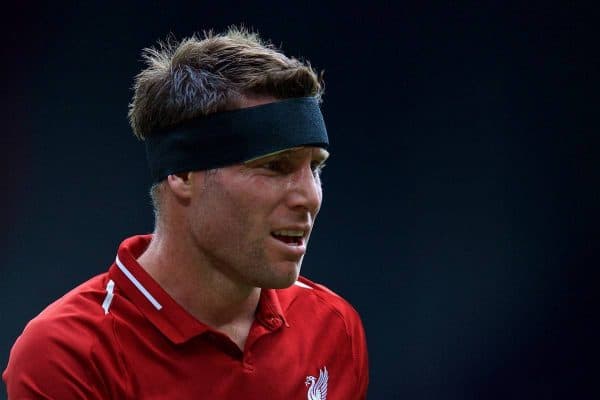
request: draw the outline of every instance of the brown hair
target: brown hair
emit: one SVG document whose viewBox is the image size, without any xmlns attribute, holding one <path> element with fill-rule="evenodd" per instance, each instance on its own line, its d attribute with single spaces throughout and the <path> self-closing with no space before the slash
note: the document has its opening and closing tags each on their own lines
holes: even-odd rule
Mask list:
<svg viewBox="0 0 600 400">
<path fill-rule="evenodd" d="M 322 77 L 317 75 L 308 62 L 287 57 L 270 43 L 260 39 L 258 35 L 243 28 L 232 27 L 224 34 L 205 33 L 202 39 L 195 35 L 178 42 L 172 39 L 159 43 L 157 48 L 145 48 L 143 54 L 147 67 L 136 76 L 134 87 L 135 92 L 129 107 L 129 120 L 134 133 L 140 140 L 159 129 L 169 127 L 199 116 L 237 108 L 240 100 L 245 97 L 266 95 L 280 99 L 309 96 L 321 97 L 323 88 Z"/>
</svg>

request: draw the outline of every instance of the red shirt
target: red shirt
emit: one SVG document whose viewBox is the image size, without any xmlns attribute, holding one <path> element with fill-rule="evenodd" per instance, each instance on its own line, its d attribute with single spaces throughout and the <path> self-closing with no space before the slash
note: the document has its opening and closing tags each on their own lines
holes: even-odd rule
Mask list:
<svg viewBox="0 0 600 400">
<path fill-rule="evenodd" d="M 151 236 L 137 236 L 126 240 L 119 247 L 117 258 L 107 273 L 95 277 L 63 296 L 30 322 L 12 348 L 8 365 L 3 375 L 10 399 L 199 399 L 309 399 L 348 400 L 365 398 L 368 380 L 366 341 L 362 325 L 356 312 L 346 301 L 322 286 L 303 278 L 287 289 L 263 289 L 252 326 L 243 352 L 225 335 L 198 321 L 173 300 L 145 271 L 135 260 L 149 244 Z"/>
</svg>

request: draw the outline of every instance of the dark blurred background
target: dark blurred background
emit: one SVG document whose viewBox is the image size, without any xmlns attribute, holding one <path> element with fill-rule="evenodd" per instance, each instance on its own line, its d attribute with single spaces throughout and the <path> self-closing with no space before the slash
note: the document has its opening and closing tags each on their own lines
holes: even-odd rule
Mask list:
<svg viewBox="0 0 600 400">
<path fill-rule="evenodd" d="M 344 295 L 361 312 L 370 345 L 371 399 L 542 399 L 592 397 L 597 391 L 597 310 L 591 300 L 598 282 L 593 278 L 599 259 L 598 196 L 598 84 L 597 7 L 583 3 L 557 2 L 374 3 L 236 2 L 108 2 L 104 1 L 14 5 L 3 13 L 1 202 L 0 368 L 5 368 L 11 345 L 24 327 L 42 308 L 80 282 L 107 269 L 122 238 L 152 230 L 153 220 L 147 192 L 150 184 L 142 146 L 131 133 L 126 116 L 133 77 L 142 67 L 139 51 L 172 33 L 179 38 L 204 29 L 224 30 L 230 24 L 246 24 L 281 46 L 287 54 L 307 58 L 316 68 L 325 70 L 326 90 L 323 108 L 332 141 L 332 157 L 324 174 L 325 201 L 302 273 Z"/>
</svg>

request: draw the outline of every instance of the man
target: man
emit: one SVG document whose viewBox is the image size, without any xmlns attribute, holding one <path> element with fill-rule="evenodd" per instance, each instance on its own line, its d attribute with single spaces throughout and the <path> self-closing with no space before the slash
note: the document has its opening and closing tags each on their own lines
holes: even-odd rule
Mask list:
<svg viewBox="0 0 600 400">
<path fill-rule="evenodd" d="M 328 289 L 299 276 L 300 267 L 322 198 L 319 174 L 327 157 L 328 138 L 319 108 L 322 83 L 309 65 L 288 57 L 247 31 L 232 29 L 225 34 L 188 39 L 144 51 L 148 66 L 137 76 L 129 116 L 134 133 L 145 142 L 150 169 L 154 182 L 151 193 L 155 210 L 155 233 L 126 239 L 118 249 L 116 260 L 107 272 L 92 279 L 62 297 L 31 321 L 14 345 L 4 377 L 10 399 L 341 399 L 365 399 L 368 379 L 366 342 L 360 319 L 351 306 Z"/>
</svg>

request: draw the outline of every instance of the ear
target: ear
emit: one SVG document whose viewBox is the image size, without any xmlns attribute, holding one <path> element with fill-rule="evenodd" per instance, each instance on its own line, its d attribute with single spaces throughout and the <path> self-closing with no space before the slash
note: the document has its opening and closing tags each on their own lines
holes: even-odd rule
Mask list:
<svg viewBox="0 0 600 400">
<path fill-rule="evenodd" d="M 181 173 L 168 175 L 167 179 L 167 183 L 171 191 L 177 197 L 181 199 L 188 199 L 191 197 L 192 189 L 192 172 L 183 172 Z"/>
</svg>

